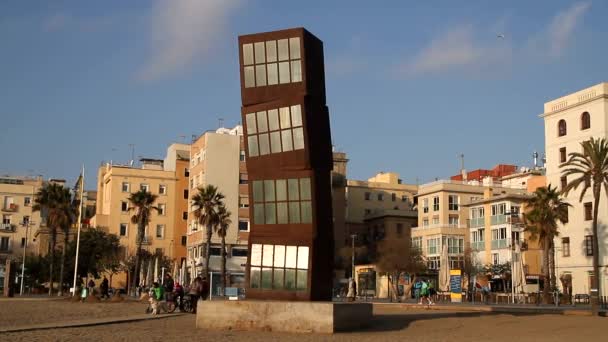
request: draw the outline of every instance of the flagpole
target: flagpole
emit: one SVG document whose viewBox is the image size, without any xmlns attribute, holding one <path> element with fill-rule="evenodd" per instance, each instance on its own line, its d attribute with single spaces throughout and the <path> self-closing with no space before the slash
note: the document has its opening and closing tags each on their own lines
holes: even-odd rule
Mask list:
<svg viewBox="0 0 608 342">
<path fill-rule="evenodd" d="M 80 234 L 82 226 L 82 212 L 83 204 L 84 182 L 84 163 L 82 169 L 82 174 L 80 188 L 79 210 L 78 217 L 78 226 L 77 239 L 76 250 L 75 263 L 73 283 L 73 296 L 77 295 L 76 294 L 76 284 L 77 274 L 78 262 L 79 252 Z"/>
</svg>

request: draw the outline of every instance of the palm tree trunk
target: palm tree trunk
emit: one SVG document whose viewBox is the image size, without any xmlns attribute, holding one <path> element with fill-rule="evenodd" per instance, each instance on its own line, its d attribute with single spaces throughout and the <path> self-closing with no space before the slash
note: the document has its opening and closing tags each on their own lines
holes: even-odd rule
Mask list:
<svg viewBox="0 0 608 342">
<path fill-rule="evenodd" d="M 52 294 L 53 286 L 53 275 L 54 267 L 55 255 L 56 235 L 56 231 L 53 229 L 51 229 L 51 246 L 50 255 L 51 261 L 50 259 L 49 278 L 49 296 L 53 295 Z"/>
<path fill-rule="evenodd" d="M 592 228 L 593 238 L 592 237 L 593 249 L 593 270 L 592 289 L 590 298 L 591 300 L 591 306 L 592 314 L 596 316 L 599 315 L 599 304 L 600 284 L 599 258 L 598 229 L 598 212 L 601 193 L 601 187 L 594 184 L 594 200 Z"/>
<path fill-rule="evenodd" d="M 555 257 L 555 245 L 553 237 L 551 240 L 550 259 L 550 273 L 551 271 L 550 277 L 550 281 L 551 289 L 554 290 L 556 289 L 556 278 Z"/>
<path fill-rule="evenodd" d="M 64 271 L 66 260 L 66 251 L 69 241 L 69 226 L 68 228 L 64 230 L 64 245 L 62 251 L 60 268 L 59 281 L 59 291 L 58 296 L 62 296 L 63 294 L 63 289 Z"/>
<path fill-rule="evenodd" d="M 550 283 L 550 257 L 549 253 L 550 253 L 549 237 L 548 235 L 544 238 L 545 240 L 543 245 L 544 261 L 543 259 L 544 267 L 544 276 L 543 299 L 543 303 L 548 305 L 550 295 L 549 291 Z"/>
<path fill-rule="evenodd" d="M 134 272 L 132 275 L 131 289 L 128 291 L 135 295 L 135 290 L 138 284 L 138 279 L 140 263 L 141 253 L 141 248 L 143 241 L 145 231 L 145 227 L 141 219 L 138 223 L 138 231 L 137 235 L 136 248 L 135 267 Z"/>
<path fill-rule="evenodd" d="M 206 236 L 205 260 L 203 275 L 205 277 L 209 275 L 209 265 L 210 259 L 209 261 L 210 255 L 210 247 L 212 236 L 212 229 L 211 225 L 207 225 Z"/>
<path fill-rule="evenodd" d="M 222 234 L 221 239 L 221 278 L 222 294 L 225 294 L 226 282 L 226 263 L 225 242 L 225 234 Z"/>
</svg>

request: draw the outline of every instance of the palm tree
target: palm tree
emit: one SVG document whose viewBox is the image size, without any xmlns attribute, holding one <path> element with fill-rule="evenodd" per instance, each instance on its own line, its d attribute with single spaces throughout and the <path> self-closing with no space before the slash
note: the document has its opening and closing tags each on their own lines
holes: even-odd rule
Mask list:
<svg viewBox="0 0 608 342">
<path fill-rule="evenodd" d="M 63 295 L 63 287 L 64 271 L 66 263 L 66 252 L 69 242 L 69 235 L 71 227 L 75 220 L 75 210 L 72 205 L 69 189 L 64 188 L 59 199 L 58 204 L 58 209 L 59 213 L 60 221 L 59 225 L 64 235 L 64 242 L 62 250 L 60 266 L 59 283 L 59 291 L 58 295 L 61 296 Z"/>
<path fill-rule="evenodd" d="M 540 244 L 543 249 L 543 254 L 545 285 L 543 289 L 543 296 L 545 304 L 549 302 L 550 295 L 549 291 L 550 287 L 555 287 L 554 271 L 552 272 L 553 259 L 554 238 L 559 234 L 557 226 L 558 221 L 563 223 L 567 222 L 568 208 L 570 205 L 562 200 L 558 191 L 550 185 L 547 187 L 540 187 L 534 192 L 533 196 L 526 201 L 526 207 L 528 211 L 523 215 L 526 222 L 526 230 L 532 233 L 531 239 L 539 238 Z"/>
<path fill-rule="evenodd" d="M 49 295 L 52 295 L 53 285 L 53 278 L 55 258 L 55 251 L 57 240 L 57 236 L 58 230 L 66 225 L 66 200 L 68 206 L 70 198 L 69 190 L 58 184 L 54 183 L 48 183 L 38 190 L 34 200 L 33 211 L 41 211 L 41 216 L 46 217 L 46 224 L 50 237 L 49 254 L 50 252 L 49 279 Z M 64 260 L 62 260 L 62 266 Z"/>
<path fill-rule="evenodd" d="M 206 187 L 198 187 L 198 193 L 192 197 L 192 204 L 195 208 L 193 213 L 199 224 L 206 227 L 206 237 L 205 260 L 203 274 L 207 275 L 209 271 L 209 267 L 210 247 L 213 230 L 219 223 L 219 208 L 223 206 L 224 195 L 219 192 L 217 187 L 208 184 Z"/>
<path fill-rule="evenodd" d="M 132 280 L 131 291 L 134 291 L 138 283 L 138 279 L 142 246 L 144 239 L 145 229 L 149 222 L 152 211 L 160 211 L 159 207 L 154 206 L 157 196 L 143 189 L 139 191 L 131 194 L 128 200 L 130 203 L 129 211 L 133 211 L 134 214 L 131 218 L 131 222 L 137 225 L 136 250 L 135 265 L 135 269 L 132 275 Z"/>
<path fill-rule="evenodd" d="M 231 212 L 227 210 L 225 206 L 220 206 L 218 212 L 218 224 L 215 230 L 218 235 L 221 239 L 221 277 L 222 281 L 221 283 L 222 289 L 222 293 L 225 293 L 226 281 L 226 245 L 225 240 L 227 233 L 229 227 L 232 222 L 230 218 L 231 216 Z"/>
<path fill-rule="evenodd" d="M 599 311 L 599 293 L 601 293 L 599 278 L 600 278 L 599 264 L 598 221 L 598 212 L 602 187 L 603 187 L 608 195 L 608 142 L 605 138 L 597 139 L 591 138 L 590 140 L 580 143 L 583 149 L 583 153 L 575 152 L 569 154 L 569 159 L 565 164 L 561 166 L 564 170 L 562 172 L 562 177 L 574 176 L 575 178 L 570 181 L 562 191 L 566 197 L 570 191 L 575 190 L 581 186 L 582 188 L 578 202 L 582 202 L 584 196 L 588 189 L 591 189 L 594 197 L 592 224 L 593 271 L 592 286 L 597 292 L 591 294 L 591 301 L 593 314 L 597 315 Z"/>
</svg>

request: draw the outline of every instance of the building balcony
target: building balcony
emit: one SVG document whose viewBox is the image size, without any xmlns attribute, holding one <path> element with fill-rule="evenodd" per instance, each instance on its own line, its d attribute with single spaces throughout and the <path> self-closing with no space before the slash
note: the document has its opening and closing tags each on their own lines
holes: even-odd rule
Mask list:
<svg viewBox="0 0 608 342">
<path fill-rule="evenodd" d="M 491 248 L 492 250 L 508 248 L 509 246 L 510 245 L 508 240 L 507 239 L 504 239 L 500 240 L 492 240 L 491 243 Z"/>
<path fill-rule="evenodd" d="M 465 224 L 460 224 L 450 223 L 448 224 L 431 224 L 424 226 L 417 227 L 413 227 L 412 230 L 435 229 L 433 228 L 457 228 L 462 229 L 467 228 L 469 227 Z"/>
<path fill-rule="evenodd" d="M 0 232 L 15 232 L 16 230 L 16 226 L 12 224 L 0 224 Z"/>
<path fill-rule="evenodd" d="M 485 217 L 482 217 L 478 218 L 468 219 L 468 224 L 469 228 L 485 227 Z"/>
<path fill-rule="evenodd" d="M 507 215 L 497 215 L 495 216 L 491 216 L 491 225 L 507 224 Z"/>
<path fill-rule="evenodd" d="M 19 208 L 19 207 L 17 204 L 13 203 L 9 204 L 7 204 L 3 206 L 2 211 L 5 212 L 17 212 Z"/>
<path fill-rule="evenodd" d="M 485 241 L 478 241 L 476 242 L 471 242 L 471 248 L 475 251 L 481 251 L 485 250 Z"/>
</svg>

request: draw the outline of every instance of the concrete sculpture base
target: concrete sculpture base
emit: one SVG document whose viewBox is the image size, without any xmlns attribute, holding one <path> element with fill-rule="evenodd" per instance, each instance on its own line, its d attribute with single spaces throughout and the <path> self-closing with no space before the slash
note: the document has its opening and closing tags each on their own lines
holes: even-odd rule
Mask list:
<svg viewBox="0 0 608 342">
<path fill-rule="evenodd" d="M 372 318 L 373 307 L 371 303 L 350 303 L 263 301 L 248 300 L 242 301 L 221 301 L 199 301 L 197 309 L 196 328 L 219 330 L 246 330 L 269 331 L 300 333 L 325 333 L 329 334 L 340 331 L 350 331 L 363 328 L 369 325 Z"/>
</svg>

